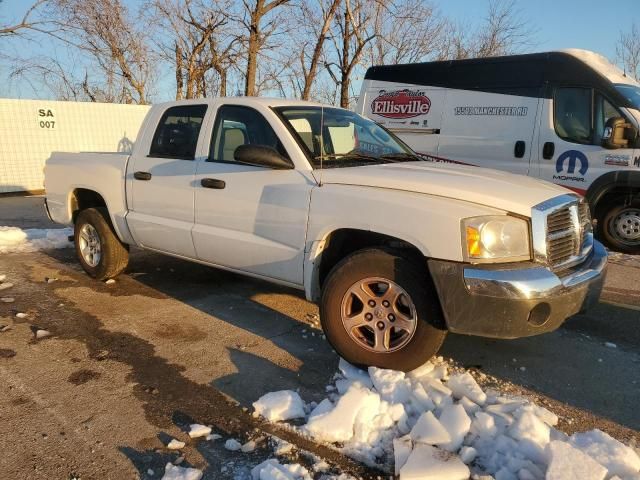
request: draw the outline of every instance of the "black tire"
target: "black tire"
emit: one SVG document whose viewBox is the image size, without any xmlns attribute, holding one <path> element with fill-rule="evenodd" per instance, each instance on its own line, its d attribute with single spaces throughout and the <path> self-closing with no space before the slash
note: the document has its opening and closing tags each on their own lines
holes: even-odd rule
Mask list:
<svg viewBox="0 0 640 480">
<path fill-rule="evenodd" d="M 98 280 L 105 280 L 116 277 L 119 274 L 128 266 L 129 254 L 127 246 L 120 241 L 113 229 L 109 217 L 108 212 L 106 208 L 90 208 L 81 211 L 78 215 L 75 223 L 74 236 L 74 241 L 76 253 L 80 263 L 88 275 Z M 88 225 L 94 229 L 100 242 L 100 256 L 95 265 L 91 265 L 85 258 L 81 250 L 81 233 L 85 225 Z"/>
<path fill-rule="evenodd" d="M 437 293 L 426 268 L 392 250 L 370 248 L 357 251 L 343 259 L 331 270 L 324 284 L 320 306 L 320 317 L 322 326 L 328 340 L 339 355 L 352 364 L 365 367 L 371 366 L 404 371 L 410 371 L 423 364 L 438 352 L 447 334 L 446 327 Z M 412 337 L 399 349 L 382 353 L 369 350 L 350 335 L 342 320 L 343 299 L 351 287 L 358 282 L 371 277 L 377 277 L 392 281 L 406 292 L 413 303 L 417 316 L 415 329 Z M 373 323 L 365 326 L 367 330 Z"/>
<path fill-rule="evenodd" d="M 602 216 L 602 220 L 598 222 L 599 236 L 610 249 L 619 252 L 634 254 L 640 254 L 640 205 L 635 204 L 629 205 L 611 205 Z M 626 214 L 631 214 L 626 220 L 625 230 L 632 235 L 639 235 L 636 239 L 626 238 L 616 231 L 622 218 L 619 218 Z"/>
</svg>

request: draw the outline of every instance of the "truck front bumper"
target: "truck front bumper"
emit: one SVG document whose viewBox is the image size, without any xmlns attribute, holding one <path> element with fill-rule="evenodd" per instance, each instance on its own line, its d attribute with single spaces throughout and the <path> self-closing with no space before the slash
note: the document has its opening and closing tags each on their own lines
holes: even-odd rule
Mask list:
<svg viewBox="0 0 640 480">
<path fill-rule="evenodd" d="M 603 246 L 596 240 L 591 254 L 583 263 L 560 274 L 555 273 L 542 265 L 533 263 L 504 265 L 473 265 L 437 260 L 429 260 L 429 267 L 439 295 L 447 326 L 451 332 L 497 338 L 515 338 L 539 334 L 555 330 L 569 317 L 585 310 L 599 299 L 606 273 L 607 253 Z"/>
</svg>

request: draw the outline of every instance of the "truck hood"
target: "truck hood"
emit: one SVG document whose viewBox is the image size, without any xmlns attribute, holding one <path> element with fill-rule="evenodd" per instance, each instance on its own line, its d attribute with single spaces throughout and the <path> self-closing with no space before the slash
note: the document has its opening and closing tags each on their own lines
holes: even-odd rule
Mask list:
<svg viewBox="0 0 640 480">
<path fill-rule="evenodd" d="M 525 216 L 530 218 L 532 207 L 551 198 L 571 192 L 566 189 L 550 183 L 528 177 L 485 168 L 434 163 L 423 161 L 340 168 L 324 169 L 320 174 L 324 184 L 353 185 L 400 190 L 444 197 L 475 203 Z"/>
</svg>

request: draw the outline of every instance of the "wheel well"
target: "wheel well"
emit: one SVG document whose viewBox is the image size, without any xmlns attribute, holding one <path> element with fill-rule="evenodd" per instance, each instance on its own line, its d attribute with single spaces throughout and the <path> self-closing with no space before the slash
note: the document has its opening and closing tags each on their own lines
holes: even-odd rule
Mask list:
<svg viewBox="0 0 640 480">
<path fill-rule="evenodd" d="M 102 207 L 106 207 L 106 203 L 103 197 L 98 193 L 92 190 L 79 188 L 81 189 L 75 189 L 72 195 L 71 200 L 72 219 L 75 224 L 77 216 L 79 212 L 88 208 Z"/>
<path fill-rule="evenodd" d="M 592 214 L 594 218 L 599 219 L 603 218 L 612 205 L 628 205 L 633 203 L 640 202 L 640 188 L 628 186 L 617 186 L 608 190 L 598 199 L 596 204 L 592 208 Z"/>
<path fill-rule="evenodd" d="M 325 240 L 325 246 L 323 250 L 318 271 L 318 281 L 321 289 L 327 276 L 333 267 L 341 260 L 350 254 L 363 248 L 378 247 L 391 248 L 399 252 L 404 256 L 412 260 L 420 262 L 424 262 L 425 257 L 419 249 L 410 243 L 392 236 L 370 231 L 354 229 L 340 229 L 331 233 Z M 425 269 L 427 268 L 426 263 L 424 263 Z"/>
</svg>

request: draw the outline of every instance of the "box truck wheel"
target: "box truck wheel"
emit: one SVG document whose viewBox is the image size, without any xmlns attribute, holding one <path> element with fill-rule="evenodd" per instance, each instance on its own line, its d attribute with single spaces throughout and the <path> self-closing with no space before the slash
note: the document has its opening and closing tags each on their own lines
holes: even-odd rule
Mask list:
<svg viewBox="0 0 640 480">
<path fill-rule="evenodd" d="M 331 270 L 324 284 L 320 307 L 320 319 L 327 338 L 339 355 L 351 363 L 362 366 L 375 366 L 383 368 L 409 371 L 423 364 L 439 350 L 447 333 L 438 297 L 426 269 L 391 250 L 367 248 L 353 253 L 342 260 Z"/>
<path fill-rule="evenodd" d="M 616 251 L 634 254 L 640 254 L 640 204 L 630 204 L 632 205 L 614 206 L 610 207 L 603 217 L 601 228 L 602 237 L 610 248 Z"/>
<path fill-rule="evenodd" d="M 81 211 L 76 219 L 74 235 L 76 253 L 83 268 L 91 277 L 100 280 L 105 280 L 116 276 L 127 267 L 129 256 L 127 246 L 120 241 L 113 230 L 106 208 L 90 208 Z"/>
</svg>

